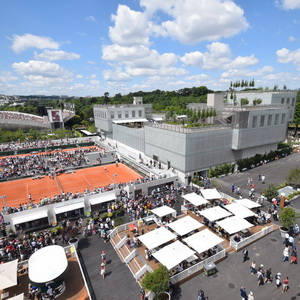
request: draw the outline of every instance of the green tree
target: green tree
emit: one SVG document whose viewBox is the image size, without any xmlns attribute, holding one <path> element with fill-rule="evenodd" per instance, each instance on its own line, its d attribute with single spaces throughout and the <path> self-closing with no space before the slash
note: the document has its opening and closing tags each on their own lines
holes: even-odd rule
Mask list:
<svg viewBox="0 0 300 300">
<path fill-rule="evenodd" d="M 279 194 L 278 191 L 278 187 L 274 184 L 269 184 L 269 186 L 263 191 L 263 195 L 270 201 L 274 198 L 277 198 Z"/>
<path fill-rule="evenodd" d="M 148 272 L 143 279 L 141 284 L 146 290 L 150 290 L 151 291 L 157 295 L 163 292 L 168 291 L 169 287 L 169 274 L 168 269 L 164 266 L 160 264 L 158 268 L 152 272 Z"/>
<path fill-rule="evenodd" d="M 295 211 L 293 208 L 289 207 L 284 207 L 279 215 L 279 220 L 285 228 L 289 229 L 294 225 L 296 221 L 300 216 L 300 214 L 295 212 Z"/>
<path fill-rule="evenodd" d="M 249 104 L 249 100 L 246 98 L 241 98 L 240 101 L 241 106 L 248 105 Z"/>
<path fill-rule="evenodd" d="M 298 167 L 291 169 L 290 170 L 286 178 L 287 183 L 292 186 L 297 188 L 300 187 L 300 168 Z"/>
<path fill-rule="evenodd" d="M 262 99 L 258 99 L 256 97 L 253 101 L 253 105 L 255 106 L 262 103 Z"/>
</svg>

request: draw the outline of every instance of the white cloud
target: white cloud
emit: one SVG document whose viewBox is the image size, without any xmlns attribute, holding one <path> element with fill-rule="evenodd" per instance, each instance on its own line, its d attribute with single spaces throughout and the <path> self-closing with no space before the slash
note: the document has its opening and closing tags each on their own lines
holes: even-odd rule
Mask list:
<svg viewBox="0 0 300 300">
<path fill-rule="evenodd" d="M 126 73 L 122 71 L 120 67 L 119 67 L 114 70 L 104 70 L 103 73 L 104 79 L 108 81 L 127 81 L 131 80 L 131 76 L 130 76 Z"/>
<path fill-rule="evenodd" d="M 299 71 L 300 69 L 300 48 L 296 50 L 292 51 L 288 49 L 284 48 L 281 49 L 277 51 L 276 52 L 278 62 L 283 63 L 292 63 L 296 66 Z"/>
<path fill-rule="evenodd" d="M 29 48 L 34 48 L 43 49 L 47 48 L 54 49 L 58 49 L 60 44 L 56 42 L 52 39 L 48 37 L 38 36 L 30 34 L 26 34 L 22 36 L 18 35 L 13 35 L 12 42 L 13 42 L 12 46 L 12 50 L 17 53 L 19 53 Z"/>
<path fill-rule="evenodd" d="M 272 73 L 274 70 L 275 69 L 271 66 L 265 66 L 256 70 L 240 69 L 231 69 L 221 74 L 221 79 L 225 79 L 236 80 L 236 79 L 240 80 L 240 78 L 254 78 L 265 75 L 266 74 Z"/>
<path fill-rule="evenodd" d="M 199 67 L 203 69 L 218 69 L 239 68 L 243 68 L 247 66 L 258 64 L 258 60 L 253 55 L 244 57 L 239 56 L 232 60 L 231 56 L 232 56 L 230 48 L 228 44 L 217 42 L 207 45 L 208 52 L 202 52 L 198 51 L 187 53 L 181 58 L 182 62 L 187 66 L 195 66 Z"/>
<path fill-rule="evenodd" d="M 93 85 L 99 85 L 100 83 L 100 81 L 98 80 L 90 80 L 90 84 Z"/>
<path fill-rule="evenodd" d="M 109 35 L 112 42 L 122 45 L 128 46 L 131 45 L 149 45 L 149 26 L 147 18 L 143 13 L 137 11 L 131 10 L 128 6 L 124 5 L 119 5 L 117 11 L 116 15 L 112 15 L 112 19 L 115 23 L 114 27 L 109 27 Z"/>
<path fill-rule="evenodd" d="M 72 52 L 67 52 L 60 50 L 50 51 L 52 50 L 44 50 L 43 52 L 38 54 L 36 52 L 35 57 L 35 59 L 38 60 L 57 61 L 55 60 L 75 60 L 80 58 L 80 55 Z"/>
<path fill-rule="evenodd" d="M 121 46 L 117 44 L 113 44 L 108 46 L 104 46 L 102 50 L 102 57 L 104 60 L 119 61 L 131 61 L 136 59 L 141 58 L 147 57 L 151 53 L 150 49 L 142 45 L 136 46 L 127 47 L 125 46 Z"/>
<path fill-rule="evenodd" d="M 187 73 L 182 69 L 176 68 L 175 66 L 178 61 L 178 56 L 173 53 L 167 53 L 159 54 L 156 50 L 152 50 L 142 45 L 140 46 L 135 46 L 127 47 L 115 44 L 103 47 L 103 52 L 102 59 L 117 62 L 125 68 L 127 73 L 131 76 L 151 76 L 154 74 L 162 74 L 167 73 L 167 69 L 170 72 L 181 75 Z M 127 76 L 117 76 L 118 80 L 121 78 L 125 78 L 125 80 L 129 80 Z"/>
<path fill-rule="evenodd" d="M 142 5 L 149 11 L 153 13 L 156 11 L 161 10 L 166 14 L 170 16 L 170 20 L 163 21 L 160 26 L 156 33 L 165 36 L 170 36 L 174 39 L 179 41 L 184 44 L 195 44 L 205 40 L 213 41 L 221 38 L 228 37 L 238 34 L 241 31 L 247 29 L 249 25 L 244 16 L 244 11 L 232 1 L 210 0 L 190 0 L 182 1 L 178 0 L 174 1 L 162 1 L 142 0 Z"/>
<path fill-rule="evenodd" d="M 277 0 L 276 2 L 279 6 L 285 10 L 287 10 L 300 9 L 300 0 Z"/>
<path fill-rule="evenodd" d="M 18 77 L 15 76 L 11 74 L 11 72 L 6 71 L 2 71 L 0 74 L 0 83 L 6 83 L 11 81 L 15 81 L 18 80 Z"/>
<path fill-rule="evenodd" d="M 90 22 L 97 22 L 96 18 L 93 16 L 89 16 L 85 18 L 87 19 L 86 20 Z"/>
<path fill-rule="evenodd" d="M 297 39 L 293 36 L 289 36 L 288 40 L 291 42 L 297 41 L 295 40 Z"/>
<path fill-rule="evenodd" d="M 76 75 L 77 80 L 78 79 L 81 79 L 85 76 L 81 75 L 77 74 L 79 75 Z"/>
<path fill-rule="evenodd" d="M 64 69 L 56 63 L 31 60 L 27 62 L 13 63 L 12 68 L 19 74 L 24 76 L 25 81 L 22 85 L 33 86 L 41 86 L 48 87 L 52 89 L 51 85 L 55 84 L 64 85 L 72 80 L 72 74 L 68 71 Z"/>
</svg>

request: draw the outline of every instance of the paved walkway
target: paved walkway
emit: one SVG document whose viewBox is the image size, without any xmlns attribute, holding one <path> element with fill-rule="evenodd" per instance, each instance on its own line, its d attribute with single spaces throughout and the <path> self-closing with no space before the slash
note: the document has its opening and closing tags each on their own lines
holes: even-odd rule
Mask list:
<svg viewBox="0 0 300 300">
<path fill-rule="evenodd" d="M 287 262 L 282 262 L 283 241 L 278 230 L 251 245 L 248 248 L 250 260 L 242 264 L 243 256 L 242 252 L 234 253 L 230 255 L 223 261 L 217 264 L 217 268 L 218 272 L 213 276 L 207 277 L 202 273 L 199 275 L 182 284 L 176 291 L 174 299 L 197 299 L 197 293 L 199 289 L 203 289 L 210 300 L 216 300 L 231 299 L 229 300 L 241 299 L 239 291 L 241 286 L 245 286 L 247 293 L 253 291 L 255 300 L 274 300 L 291 299 L 293 300 L 300 299 L 300 288 L 299 265 L 291 265 Z M 252 261 L 256 261 L 257 266 L 263 264 L 265 268 L 272 268 L 273 277 L 279 271 L 282 275 L 282 281 L 287 275 L 290 280 L 290 290 L 286 293 L 282 293 L 282 289 L 277 289 L 274 283 L 267 283 L 262 286 L 257 286 L 257 279 L 255 275 L 251 277 L 250 270 L 250 265 Z M 297 246 L 300 244 L 297 240 Z"/>
<path fill-rule="evenodd" d="M 79 249 L 92 289 L 91 300 L 115 300 L 128 299 L 132 300 L 139 299 L 139 293 L 140 289 L 129 269 L 125 263 L 122 263 L 120 259 L 110 242 L 105 243 L 96 235 L 94 235 L 89 237 L 81 239 L 79 245 Z M 107 275 L 104 280 L 100 275 L 101 253 L 104 249 L 107 255 L 107 264 L 106 269 Z"/>
</svg>

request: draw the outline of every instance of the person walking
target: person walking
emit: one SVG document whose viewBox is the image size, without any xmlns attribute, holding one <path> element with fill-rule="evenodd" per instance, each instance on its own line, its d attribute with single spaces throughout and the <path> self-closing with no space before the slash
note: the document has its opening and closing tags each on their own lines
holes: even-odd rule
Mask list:
<svg viewBox="0 0 300 300">
<path fill-rule="evenodd" d="M 249 259 L 248 253 L 249 254 L 247 249 L 244 249 L 243 252 L 243 263 Z"/>
<path fill-rule="evenodd" d="M 262 271 L 259 269 L 257 272 L 257 281 L 258 279 L 257 284 L 257 286 L 263 285 L 264 283 L 264 279 Z"/>
<path fill-rule="evenodd" d="M 256 274 L 257 270 L 256 269 L 256 263 L 254 260 L 251 264 L 250 268 L 251 272 L 251 276 L 252 275 Z"/>
<path fill-rule="evenodd" d="M 283 287 L 282 292 L 287 292 L 289 288 L 289 279 L 287 276 L 283 281 Z"/>
<path fill-rule="evenodd" d="M 106 255 L 105 251 L 102 251 L 101 256 L 102 263 L 106 264 Z"/>
<path fill-rule="evenodd" d="M 100 273 L 103 279 L 105 279 L 106 269 L 105 265 L 102 261 L 101 265 L 101 269 Z"/>
<path fill-rule="evenodd" d="M 282 261 L 285 262 L 285 261 L 289 261 L 289 247 L 288 246 L 284 248 L 283 253 L 283 257 Z"/>
<path fill-rule="evenodd" d="M 242 286 L 240 289 L 240 294 L 242 298 L 242 300 L 247 300 L 248 298 L 245 287 Z"/>
<path fill-rule="evenodd" d="M 273 279 L 272 273 L 272 269 L 270 267 L 268 270 L 267 268 L 265 279 L 265 283 L 271 283 Z"/>
<path fill-rule="evenodd" d="M 281 285 L 281 273 L 277 273 L 275 277 L 275 282 L 277 289 L 278 287 L 278 290 Z"/>
<path fill-rule="evenodd" d="M 248 300 L 254 300 L 254 295 L 252 291 L 250 291 L 250 293 L 248 295 Z"/>
</svg>

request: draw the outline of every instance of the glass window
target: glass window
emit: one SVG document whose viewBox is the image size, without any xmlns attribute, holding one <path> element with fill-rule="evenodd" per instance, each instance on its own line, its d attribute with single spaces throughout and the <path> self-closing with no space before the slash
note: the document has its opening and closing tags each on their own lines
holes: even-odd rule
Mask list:
<svg viewBox="0 0 300 300">
<path fill-rule="evenodd" d="M 274 125 L 278 125 L 279 119 L 279 114 L 276 114 L 275 116 L 275 120 Z"/>
<path fill-rule="evenodd" d="M 252 127 L 256 127 L 257 125 L 257 116 L 254 116 L 252 120 Z"/>
<path fill-rule="evenodd" d="M 283 114 L 282 113 L 281 124 L 284 124 L 285 122 L 285 116 L 287 115 Z"/>
<path fill-rule="evenodd" d="M 132 111 L 132 117 L 135 118 L 135 111 Z"/>
<path fill-rule="evenodd" d="M 261 116 L 260 121 L 260 127 L 263 127 L 265 122 L 265 116 Z"/>
<path fill-rule="evenodd" d="M 112 113 L 110 115 L 112 120 L 113 118 L 114 120 L 114 113 Z"/>
<path fill-rule="evenodd" d="M 121 119 L 122 117 L 122 112 L 120 111 L 118 111 L 118 119 Z"/>
<path fill-rule="evenodd" d="M 290 98 L 287 98 L 287 104 L 291 103 L 290 102 Z"/>
<path fill-rule="evenodd" d="M 139 110 L 138 113 L 139 113 L 139 117 L 142 117 L 142 110 Z"/>
<path fill-rule="evenodd" d="M 268 126 L 271 126 L 272 124 L 272 115 L 269 115 L 268 118 Z"/>
<path fill-rule="evenodd" d="M 294 106 L 295 102 L 295 98 L 292 98 L 292 106 Z"/>
<path fill-rule="evenodd" d="M 281 104 L 284 104 L 285 100 L 284 102 L 284 98 L 281 98 Z"/>
<path fill-rule="evenodd" d="M 129 112 L 127 111 L 125 111 L 125 118 L 128 119 L 129 117 Z"/>
</svg>

